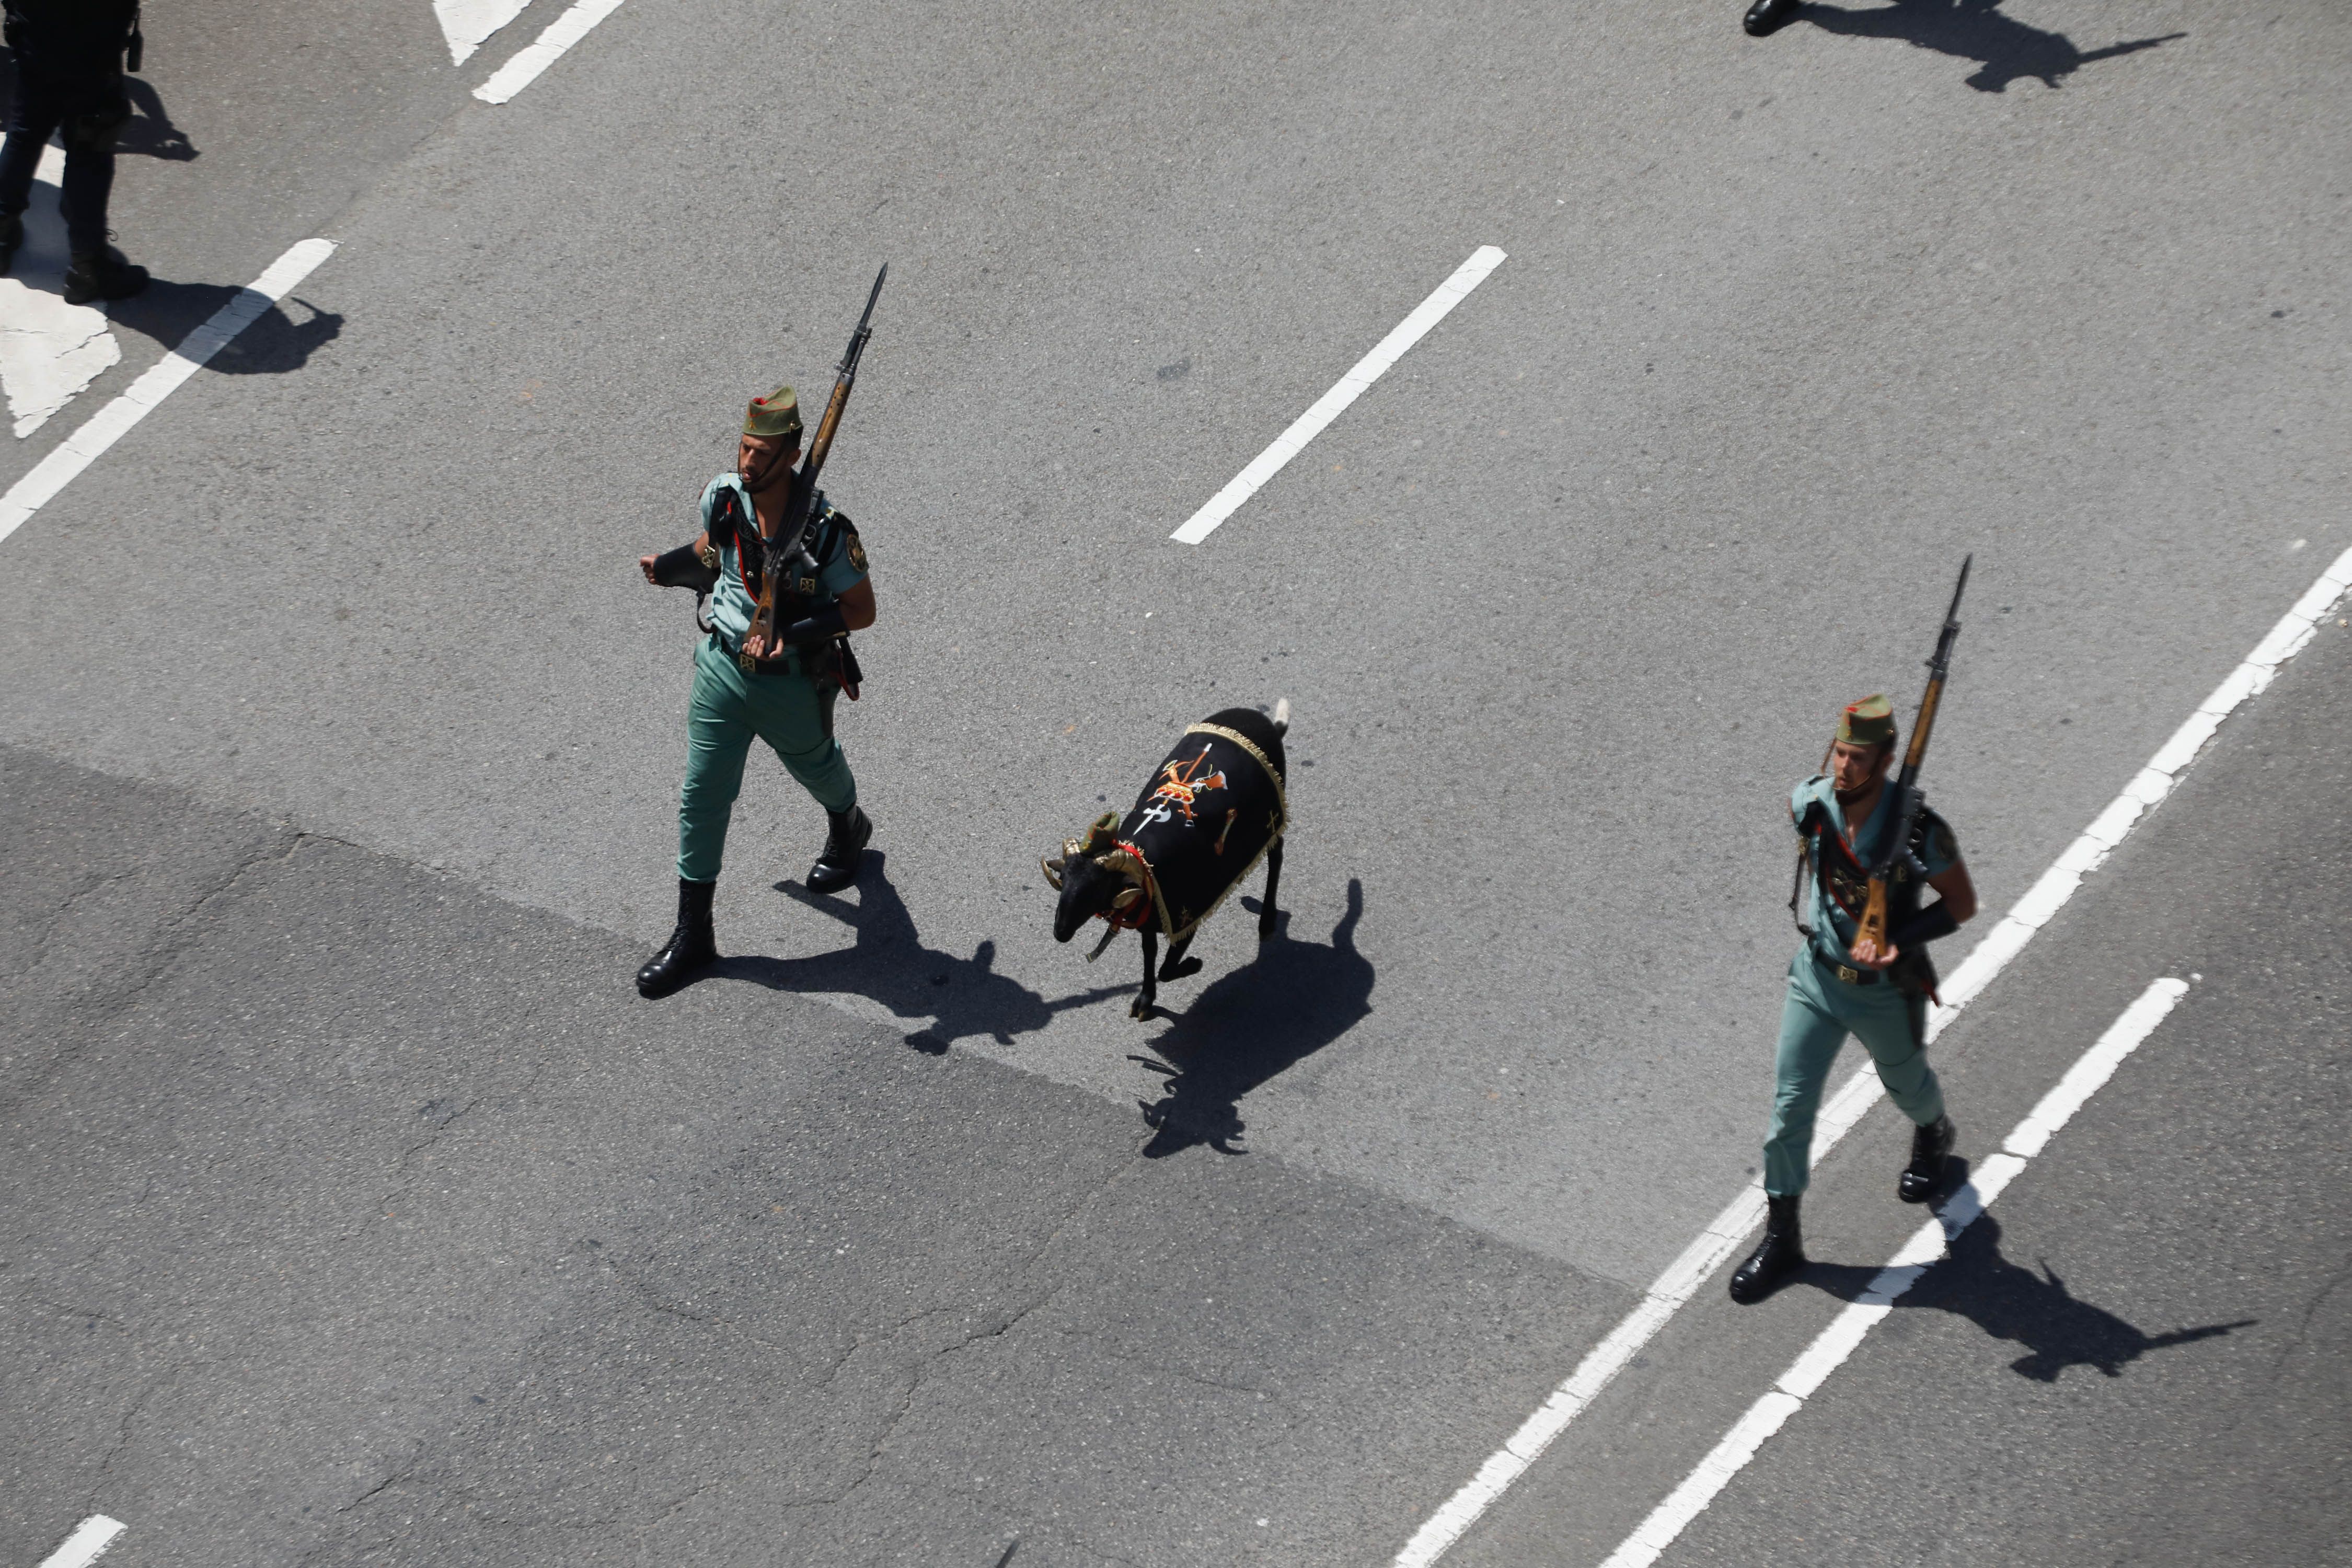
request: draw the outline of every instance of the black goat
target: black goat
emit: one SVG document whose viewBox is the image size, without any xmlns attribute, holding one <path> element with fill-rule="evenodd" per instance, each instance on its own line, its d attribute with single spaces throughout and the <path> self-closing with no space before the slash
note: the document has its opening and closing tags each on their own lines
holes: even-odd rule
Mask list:
<svg viewBox="0 0 2352 1568">
<path fill-rule="evenodd" d="M 1284 737 L 1288 726 L 1288 702 L 1283 699 L 1270 717 L 1250 709 L 1226 709 L 1191 727 L 1149 779 L 1125 818 L 1108 812 L 1093 824 L 1085 838 L 1066 840 L 1062 856 L 1042 861 L 1046 879 L 1060 894 L 1054 924 L 1056 942 L 1067 942 L 1087 920 L 1101 917 L 1108 926 L 1088 960 L 1098 957 L 1120 930 L 1139 930 L 1144 959 L 1142 988 L 1130 1015 L 1142 1020 L 1152 1017 L 1157 983 L 1198 973 L 1202 964 L 1185 954 L 1199 927 L 1262 857 L 1268 867 L 1258 931 L 1262 940 L 1276 930 L 1276 898 L 1288 817 Z M 1164 965 L 1157 963 L 1160 935 L 1171 943 Z"/>
</svg>

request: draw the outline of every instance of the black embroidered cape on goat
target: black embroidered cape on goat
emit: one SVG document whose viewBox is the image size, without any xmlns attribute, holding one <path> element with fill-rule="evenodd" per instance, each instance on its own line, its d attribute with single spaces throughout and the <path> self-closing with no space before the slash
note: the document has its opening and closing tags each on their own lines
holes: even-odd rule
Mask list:
<svg viewBox="0 0 2352 1568">
<path fill-rule="evenodd" d="M 1172 941 L 1181 941 L 1208 917 L 1288 827 L 1283 741 L 1265 716 L 1248 709 L 1232 709 L 1191 726 L 1150 779 L 1118 829 L 1117 844 L 1140 859 L 1160 928 Z"/>
</svg>

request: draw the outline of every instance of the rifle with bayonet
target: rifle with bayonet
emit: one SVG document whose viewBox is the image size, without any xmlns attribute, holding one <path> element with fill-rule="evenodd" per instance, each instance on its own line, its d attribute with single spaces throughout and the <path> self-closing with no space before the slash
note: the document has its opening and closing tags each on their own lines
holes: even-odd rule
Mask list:
<svg viewBox="0 0 2352 1568">
<path fill-rule="evenodd" d="M 836 380 L 806 457 L 790 482 L 782 514 L 773 535 L 764 542 L 761 590 L 746 637 L 761 637 L 769 660 L 782 656 L 776 628 L 798 619 L 801 608 L 800 601 L 815 594 L 819 566 L 806 546 L 818 477 L 827 458 L 871 331 L 871 320 L 887 271 L 886 265 L 878 271 L 866 303 L 836 371 Z M 845 692 L 856 700 L 859 672 L 845 630 L 830 639 L 835 646 L 838 676 Z M 748 652 L 743 658 L 747 668 L 756 668 Z"/>
<path fill-rule="evenodd" d="M 1972 555 L 1965 558 L 1934 654 L 1927 663 L 1931 676 L 1919 707 L 1902 768 L 1892 787 L 1895 792 L 1895 815 L 1869 869 L 1866 907 L 1857 930 L 1855 948 L 1870 942 L 1884 951 L 1888 940 L 1889 887 L 1897 871 L 1907 868 L 1913 878 L 1924 881 L 1927 869 L 1913 849 L 1912 841 L 1925 801 L 1917 781 L 1948 672 L 1951 654 L 1959 628 L 1957 614 L 1969 576 Z"/>
</svg>

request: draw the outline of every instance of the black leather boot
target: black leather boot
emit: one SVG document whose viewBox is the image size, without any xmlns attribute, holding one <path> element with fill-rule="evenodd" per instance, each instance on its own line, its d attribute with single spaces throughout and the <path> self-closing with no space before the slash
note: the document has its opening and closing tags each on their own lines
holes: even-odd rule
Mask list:
<svg viewBox="0 0 2352 1568">
<path fill-rule="evenodd" d="M 1748 35 L 1759 37 L 1769 36 L 1796 17 L 1800 8 L 1799 0 L 1755 0 L 1743 18 L 1743 26 Z"/>
<path fill-rule="evenodd" d="M 847 887 L 855 879 L 866 846 L 872 837 L 872 823 L 855 804 L 846 813 L 828 813 L 829 830 L 827 840 L 806 879 L 806 885 L 813 892 L 830 893 Z"/>
<path fill-rule="evenodd" d="M 656 998 L 669 995 L 718 959 L 711 911 L 716 882 L 696 882 L 680 879 L 677 922 L 667 944 L 637 971 L 636 984 L 643 997 Z"/>
<path fill-rule="evenodd" d="M 85 304 L 97 300 L 115 300 L 136 295 L 147 286 L 150 275 L 145 268 L 128 263 L 120 252 L 110 247 L 99 251 L 74 255 L 63 281 L 63 297 L 68 304 Z"/>
<path fill-rule="evenodd" d="M 14 256 L 22 244 L 25 235 L 21 216 L 13 214 L 0 216 L 0 275 L 4 275 L 11 268 Z"/>
<path fill-rule="evenodd" d="M 1755 1250 L 1735 1271 L 1729 1282 L 1729 1295 L 1737 1304 L 1751 1304 L 1767 1297 L 1788 1274 L 1806 1264 L 1801 1244 L 1799 1195 L 1768 1196 L 1768 1219 L 1763 1237 Z"/>
<path fill-rule="evenodd" d="M 1924 1203 L 1936 1194 L 1944 1181 L 1947 1162 L 1955 1142 L 1956 1130 L 1948 1116 L 1941 1116 L 1932 1125 L 1915 1127 L 1912 1157 L 1898 1183 L 1898 1196 L 1904 1203 Z"/>
</svg>

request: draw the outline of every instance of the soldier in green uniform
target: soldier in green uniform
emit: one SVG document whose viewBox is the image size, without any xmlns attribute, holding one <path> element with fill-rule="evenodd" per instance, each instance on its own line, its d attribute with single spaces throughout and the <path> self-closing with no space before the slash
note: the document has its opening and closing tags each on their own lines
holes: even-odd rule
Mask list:
<svg viewBox="0 0 2352 1568">
<path fill-rule="evenodd" d="M 753 536 L 775 536 L 800 454 L 803 426 L 794 392 L 787 385 L 751 402 L 742 427 L 736 469 L 711 479 L 699 500 L 702 531 L 688 545 L 638 562 L 649 583 L 709 588 L 710 634 L 698 643 L 688 724 L 688 755 L 679 812 L 679 909 L 670 941 L 636 973 L 637 987 L 646 997 L 667 995 L 718 957 L 710 911 L 729 825 L 752 740 L 764 740 L 828 815 L 829 836 L 806 880 L 811 891 L 834 892 L 852 882 L 873 826 L 857 805 L 856 781 L 834 733 L 833 712 L 842 680 L 839 637 L 875 624 L 876 605 L 865 553 L 855 528 L 817 492 L 811 506 L 807 549 L 816 574 L 797 584 L 800 617 L 779 626 L 773 647 L 750 632 L 764 553 Z"/>
<path fill-rule="evenodd" d="M 1876 694 L 1844 708 L 1832 750 L 1831 771 L 1796 786 L 1790 805 L 1812 891 L 1800 927 L 1806 940 L 1790 965 L 1776 1062 L 1776 1094 L 1764 1158 L 1769 1219 L 1762 1242 L 1731 1276 L 1730 1295 L 1742 1304 L 1763 1299 L 1788 1272 L 1804 1264 L 1799 1220 L 1800 1197 L 1808 1184 L 1814 1119 L 1832 1061 L 1849 1033 L 1862 1039 L 1891 1099 L 1916 1125 L 1911 1161 L 1898 1181 L 1898 1197 L 1917 1204 L 1935 1194 L 1955 1139 L 1937 1079 L 1925 1058 L 1926 1010 L 1937 980 L 1925 946 L 1974 915 L 1977 897 L 1948 825 L 1924 806 L 1917 816 L 1912 847 L 1938 899 L 1922 909 L 1916 871 L 1898 866 L 1885 946 L 1856 940 L 1867 897 L 1867 872 L 1897 814 L 1895 793 L 1885 786 L 1897 736 L 1890 703 Z"/>
</svg>

